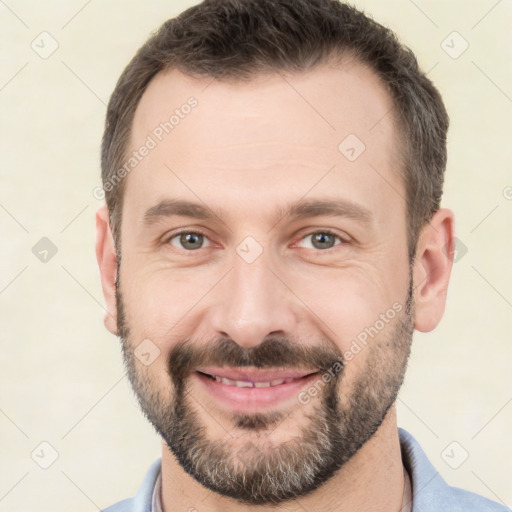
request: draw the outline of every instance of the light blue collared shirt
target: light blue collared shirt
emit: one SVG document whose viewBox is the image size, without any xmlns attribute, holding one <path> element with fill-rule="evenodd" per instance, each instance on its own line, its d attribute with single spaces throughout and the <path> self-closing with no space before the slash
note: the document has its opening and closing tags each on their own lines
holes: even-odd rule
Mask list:
<svg viewBox="0 0 512 512">
<path fill-rule="evenodd" d="M 403 429 L 399 429 L 400 440 L 403 463 L 410 477 L 413 497 L 412 512 L 512 512 L 509 508 L 468 491 L 448 485 L 432 465 L 419 444 L 412 435 Z M 121 501 L 102 512 L 155 512 L 152 507 L 154 490 L 161 470 L 161 460 L 159 457 L 151 466 L 144 479 L 135 497 Z"/>
</svg>

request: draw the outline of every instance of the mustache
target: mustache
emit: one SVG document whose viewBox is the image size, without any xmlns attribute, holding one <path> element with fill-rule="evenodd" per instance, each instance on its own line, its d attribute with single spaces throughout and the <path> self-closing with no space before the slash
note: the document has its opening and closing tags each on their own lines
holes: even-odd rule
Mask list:
<svg viewBox="0 0 512 512">
<path fill-rule="evenodd" d="M 183 382 L 189 372 L 200 366 L 239 367 L 274 368 L 314 368 L 321 372 L 327 372 L 336 362 L 344 369 L 345 363 L 342 353 L 335 347 L 324 342 L 313 346 L 307 346 L 293 342 L 286 338 L 269 337 L 259 344 L 251 347 L 243 347 L 230 338 L 221 338 L 209 343 L 199 345 L 190 339 L 177 343 L 169 352 L 167 364 L 168 372 L 176 385 Z"/>
</svg>

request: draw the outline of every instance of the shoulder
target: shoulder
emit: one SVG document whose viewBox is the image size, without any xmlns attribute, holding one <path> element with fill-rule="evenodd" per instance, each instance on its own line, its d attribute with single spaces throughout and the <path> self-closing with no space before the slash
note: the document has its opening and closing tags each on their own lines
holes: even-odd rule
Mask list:
<svg viewBox="0 0 512 512">
<path fill-rule="evenodd" d="M 154 487 L 161 469 L 161 458 L 159 458 L 153 462 L 146 474 L 135 496 L 118 502 L 103 510 L 100 512 L 150 512 Z"/>
<path fill-rule="evenodd" d="M 449 487 L 453 499 L 460 503 L 460 511 L 491 512 L 510 512 L 510 509 L 503 505 L 466 490 L 454 487 Z"/>
<path fill-rule="evenodd" d="M 128 498 L 108 507 L 108 508 L 102 510 L 101 512 L 134 512 L 133 498 Z"/>
<path fill-rule="evenodd" d="M 413 496 L 413 512 L 437 512 L 441 510 L 450 510 L 450 512 L 512 512 L 507 507 L 471 492 L 448 485 L 431 463 L 415 438 L 405 430 L 399 429 L 400 442 L 401 446 L 403 463 L 410 476 Z"/>
</svg>

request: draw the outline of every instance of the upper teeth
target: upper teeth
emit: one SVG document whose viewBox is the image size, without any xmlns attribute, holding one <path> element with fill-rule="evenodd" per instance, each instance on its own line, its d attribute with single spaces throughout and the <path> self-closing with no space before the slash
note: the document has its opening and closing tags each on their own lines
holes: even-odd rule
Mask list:
<svg viewBox="0 0 512 512">
<path fill-rule="evenodd" d="M 281 379 L 264 382 L 241 381 L 235 380 L 230 379 L 217 376 L 213 376 L 217 382 L 221 382 L 227 385 L 241 387 L 267 387 L 274 386 L 290 382 L 294 380 L 294 378 Z"/>
</svg>

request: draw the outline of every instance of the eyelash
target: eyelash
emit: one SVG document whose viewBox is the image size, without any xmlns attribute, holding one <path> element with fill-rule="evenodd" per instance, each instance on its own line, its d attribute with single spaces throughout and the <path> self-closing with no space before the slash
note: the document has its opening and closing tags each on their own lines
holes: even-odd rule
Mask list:
<svg viewBox="0 0 512 512">
<path fill-rule="evenodd" d="M 340 235 L 329 229 L 323 229 L 311 232 L 303 236 L 299 240 L 299 242 L 307 238 L 316 234 L 324 234 L 332 236 L 338 239 L 340 243 L 337 244 L 330 248 L 326 249 L 316 249 L 317 252 L 328 252 L 334 250 L 341 245 L 345 245 L 349 242 L 343 239 Z M 205 239 L 209 240 L 208 236 L 200 230 L 184 230 L 173 234 L 169 236 L 164 239 L 164 244 L 170 244 L 171 240 L 184 234 L 194 234 L 203 236 Z M 194 253 L 200 249 L 191 250 L 187 250 L 183 248 L 179 248 L 182 250 L 189 253 Z"/>
</svg>

